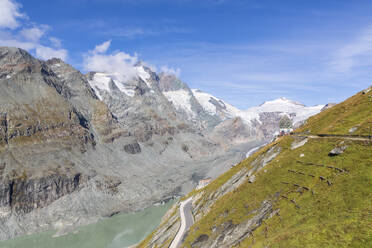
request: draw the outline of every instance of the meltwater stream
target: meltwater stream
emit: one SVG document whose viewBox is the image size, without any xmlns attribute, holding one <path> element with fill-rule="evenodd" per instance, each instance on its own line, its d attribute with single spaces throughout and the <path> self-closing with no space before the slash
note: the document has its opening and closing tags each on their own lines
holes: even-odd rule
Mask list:
<svg viewBox="0 0 372 248">
<path fill-rule="evenodd" d="M 53 238 L 55 231 L 49 231 L 36 234 L 23 236 L 10 240 L 0 242 L 0 248 L 85 248 L 125 248 L 140 242 L 144 237 L 152 232 L 160 223 L 161 219 L 174 202 L 173 200 L 163 205 L 153 206 L 139 212 L 128 214 L 121 214 L 108 218 L 102 220 L 96 223 L 77 228 L 74 232 L 63 236 Z"/>
</svg>

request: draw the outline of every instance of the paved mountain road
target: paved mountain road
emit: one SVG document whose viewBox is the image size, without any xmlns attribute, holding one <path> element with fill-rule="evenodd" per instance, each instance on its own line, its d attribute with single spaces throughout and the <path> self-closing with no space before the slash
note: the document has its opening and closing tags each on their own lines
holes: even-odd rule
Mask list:
<svg viewBox="0 0 372 248">
<path fill-rule="evenodd" d="M 188 198 L 188 199 L 182 202 L 181 202 L 180 206 L 181 226 L 176 236 L 172 242 L 170 246 L 170 248 L 176 248 L 180 247 L 181 244 L 185 234 L 194 223 L 194 219 L 192 213 L 192 198 Z"/>
</svg>

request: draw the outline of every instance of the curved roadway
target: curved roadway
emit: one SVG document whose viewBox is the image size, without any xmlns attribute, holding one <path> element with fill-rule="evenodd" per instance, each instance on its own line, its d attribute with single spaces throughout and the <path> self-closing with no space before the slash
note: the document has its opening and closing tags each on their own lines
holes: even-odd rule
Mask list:
<svg viewBox="0 0 372 248">
<path fill-rule="evenodd" d="M 182 202 L 181 201 L 180 207 L 181 225 L 176 236 L 172 242 L 170 246 L 170 248 L 179 248 L 182 243 L 183 237 L 184 239 L 185 234 L 194 223 L 194 219 L 192 213 L 192 198 L 188 198 L 188 199 Z"/>
</svg>

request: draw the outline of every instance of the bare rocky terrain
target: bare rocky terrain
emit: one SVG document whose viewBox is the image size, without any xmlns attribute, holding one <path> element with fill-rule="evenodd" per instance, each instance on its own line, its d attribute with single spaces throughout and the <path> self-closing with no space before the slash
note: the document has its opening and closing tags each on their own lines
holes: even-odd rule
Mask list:
<svg viewBox="0 0 372 248">
<path fill-rule="evenodd" d="M 59 59 L 43 61 L 34 58 L 24 50 L 16 48 L 0 47 L 0 239 L 4 240 L 20 235 L 55 228 L 62 232 L 69 231 L 75 226 L 93 222 L 104 216 L 110 216 L 119 212 L 131 212 L 174 197 L 181 196 L 193 189 L 200 179 L 207 177 L 216 177 L 241 160 L 249 149 L 267 142 L 278 128 L 281 113 L 261 113 L 261 120 L 248 122 L 239 117 L 223 117 L 209 113 L 193 94 L 188 86 L 172 75 L 158 74 L 139 64 L 138 69 L 145 77 L 139 76 L 120 83 L 114 78 L 98 72 L 92 72 L 85 75 Z M 190 97 L 190 111 L 186 111 L 170 100 L 167 91 L 186 90 Z M 105 91 L 99 87 L 103 79 L 107 87 Z"/>
</svg>

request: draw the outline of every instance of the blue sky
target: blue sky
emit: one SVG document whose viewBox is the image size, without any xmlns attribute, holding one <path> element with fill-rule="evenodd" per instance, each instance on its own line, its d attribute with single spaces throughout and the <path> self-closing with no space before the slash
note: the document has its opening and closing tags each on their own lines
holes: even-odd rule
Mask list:
<svg viewBox="0 0 372 248">
<path fill-rule="evenodd" d="M 200 88 L 242 109 L 282 96 L 311 105 L 341 101 L 360 90 L 372 85 L 372 7 L 372 1 L 352 0 L 303 1 L 297 0 L 117 0 L 56 0 L 50 1 L 0 0 L 0 45 L 12 45 L 24 48 L 39 58 L 46 59 L 54 56 L 61 57 L 71 64 L 84 72 L 101 64 L 104 68 L 112 66 L 116 69 L 141 59 L 159 70 L 176 71 L 182 80 L 189 84 L 191 88 Z M 97 57 L 95 47 L 101 44 L 107 44 Z M 92 57 L 101 61 L 94 60 L 96 66 L 91 67 Z"/>
</svg>

